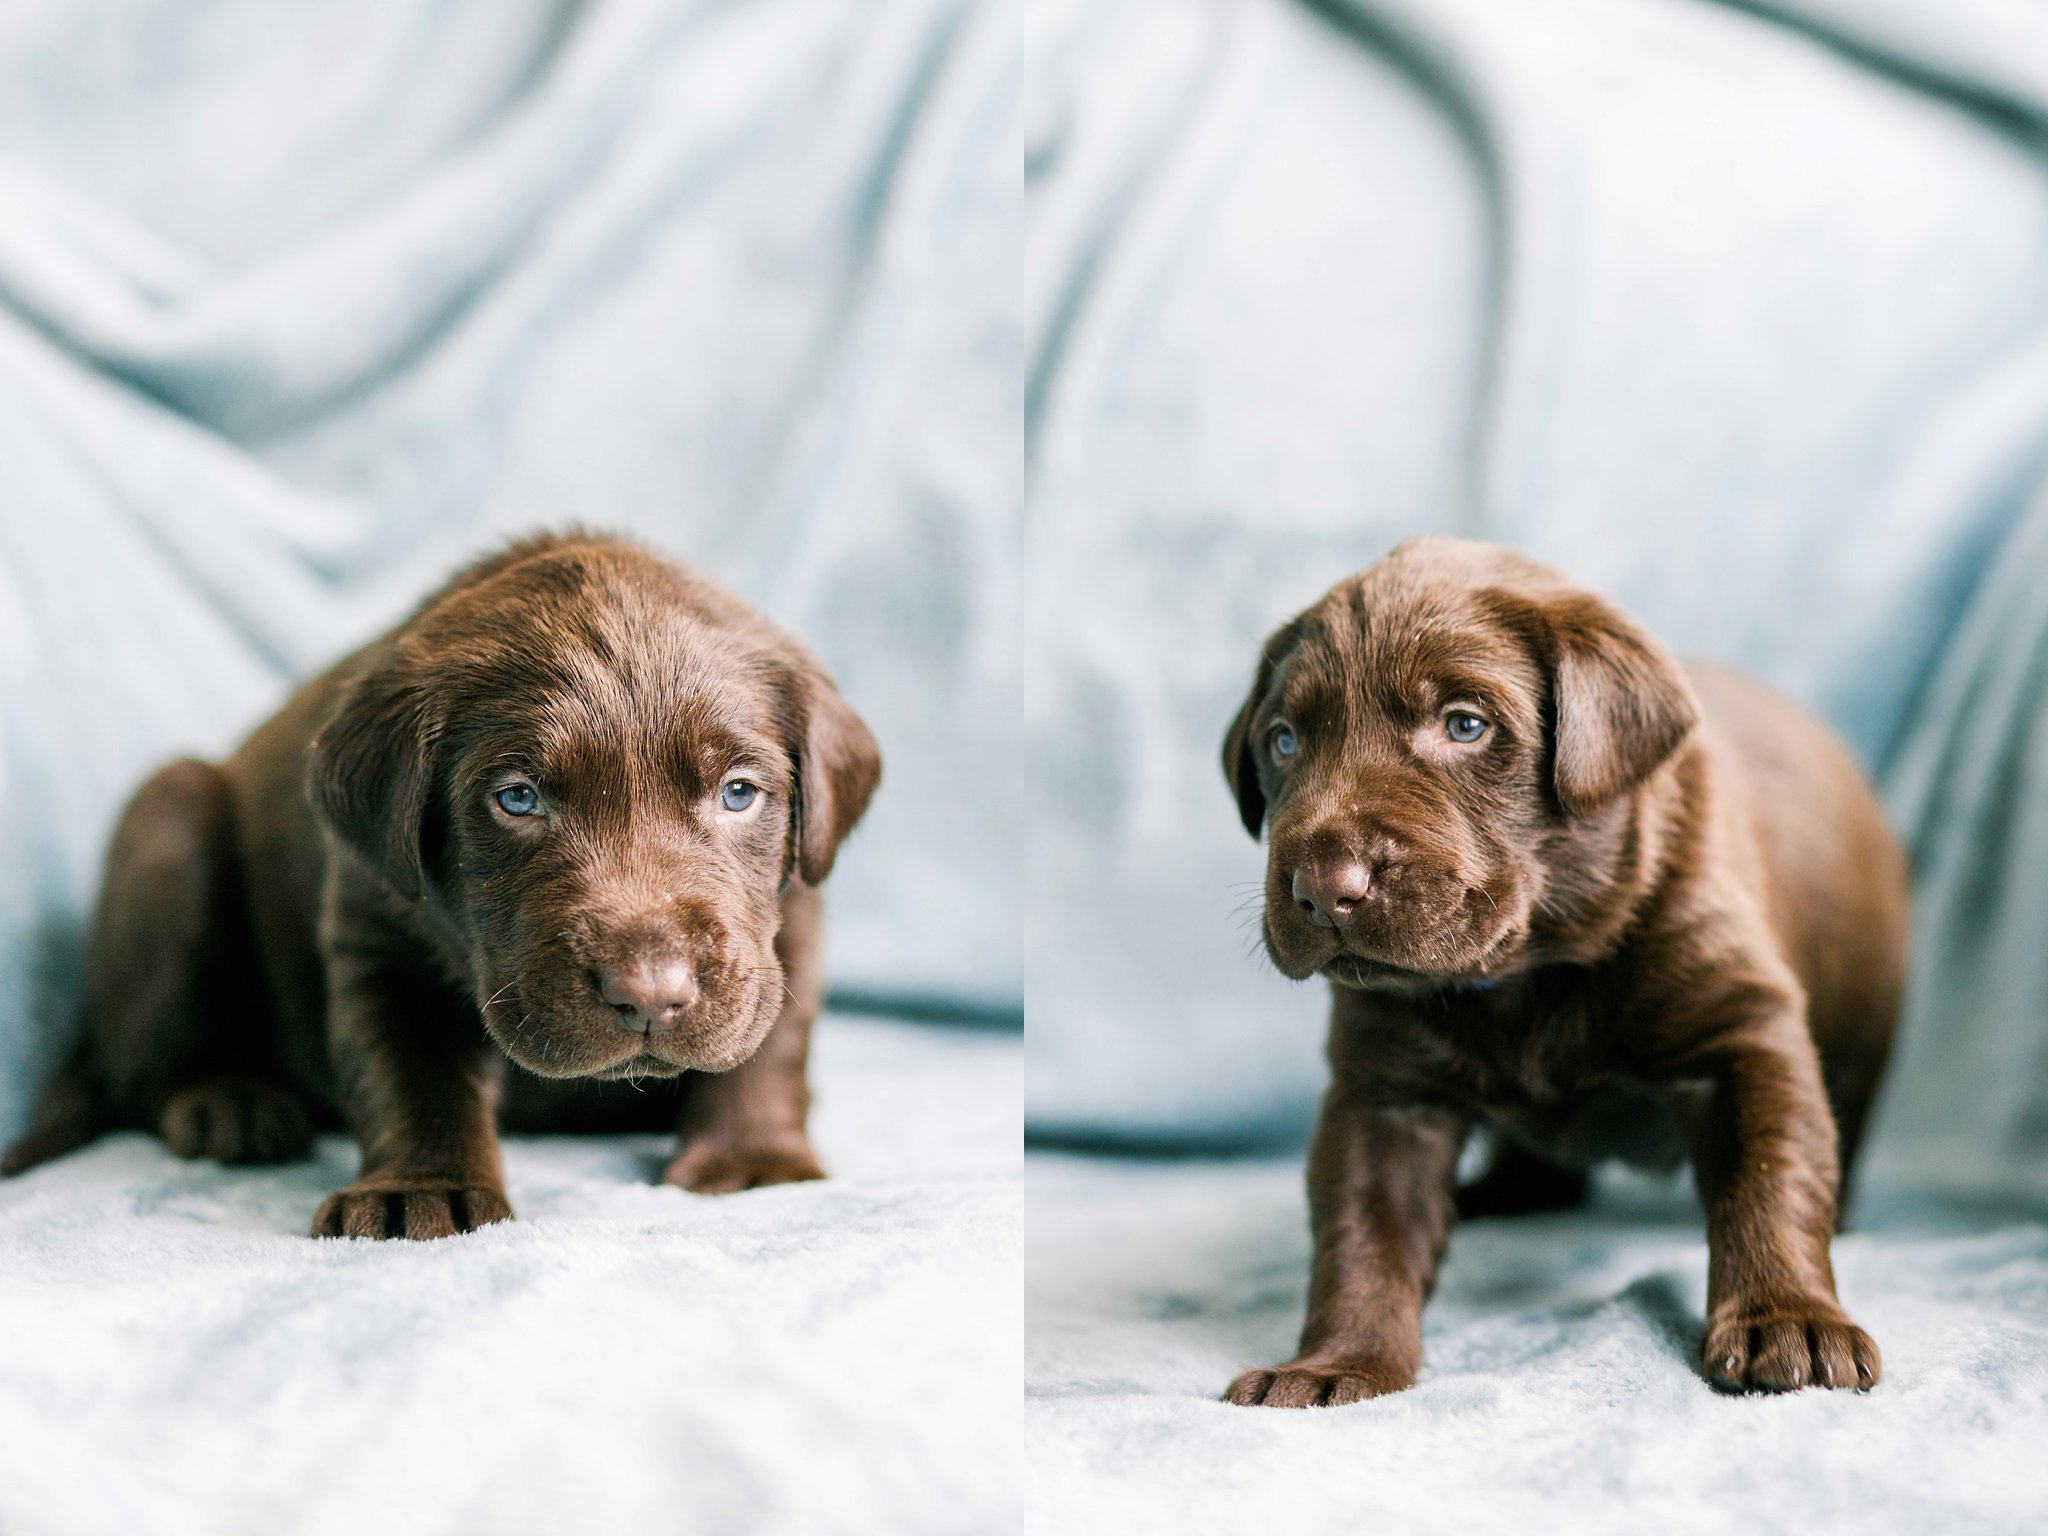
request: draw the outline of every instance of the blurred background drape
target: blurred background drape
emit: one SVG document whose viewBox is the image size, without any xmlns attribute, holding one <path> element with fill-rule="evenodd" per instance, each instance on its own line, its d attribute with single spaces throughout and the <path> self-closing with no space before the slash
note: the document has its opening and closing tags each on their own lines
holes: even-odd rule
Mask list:
<svg viewBox="0 0 2048 1536">
<path fill-rule="evenodd" d="M 1297 1145 L 1321 1082 L 1322 987 L 1281 981 L 1255 947 L 1260 851 L 1241 831 L 1215 761 L 1266 632 L 1406 534 L 1444 530 L 1509 542 L 1557 563 L 1636 610 L 1676 650 L 1742 665 L 1826 713 L 1878 777 L 1918 869 L 1912 1002 L 1874 1153 L 1893 1173 L 1971 1183 L 2048 1177 L 2048 747 L 2038 707 L 2048 673 L 2048 16 L 2024 0 L 1326 0 L 1048 0 L 1034 8 L 1026 183 L 1035 242 L 1028 286 L 1027 487 L 1031 893 L 1029 1124 L 1048 1143 L 1188 1149 Z"/>
<path fill-rule="evenodd" d="M 714 573 L 813 643 L 883 742 L 887 784 L 832 880 L 832 969 L 840 1000 L 1014 1023 L 1021 1010 L 1019 575 L 1015 547 L 1021 256 L 1016 246 L 1018 46 L 1001 8 L 956 1 L 371 0 L 279 7 L 260 0 L 24 0 L 0 16 L 0 1138 L 10 1135 L 75 1013 L 83 931 L 105 836 L 125 794 L 161 758 L 223 752 L 305 675 L 394 618 L 449 567 L 507 534 L 570 520 L 635 532 Z"/>
</svg>

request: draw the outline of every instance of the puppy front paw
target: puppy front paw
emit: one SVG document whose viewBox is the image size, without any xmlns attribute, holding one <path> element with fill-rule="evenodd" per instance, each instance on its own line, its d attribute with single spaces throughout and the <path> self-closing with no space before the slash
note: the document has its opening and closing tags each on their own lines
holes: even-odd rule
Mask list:
<svg viewBox="0 0 2048 1536">
<path fill-rule="evenodd" d="M 661 1181 L 695 1193 L 720 1194 L 779 1184 L 822 1179 L 827 1176 L 806 1139 L 801 1136 L 756 1142 L 706 1138 L 691 1142 L 665 1169 Z"/>
<path fill-rule="evenodd" d="M 1880 1380 L 1881 1357 L 1875 1342 L 1828 1301 L 1798 1301 L 1780 1305 L 1733 1309 L 1725 1317 L 1710 1322 L 1702 1346 L 1702 1362 L 1710 1382 L 1720 1390 L 1734 1392 L 1785 1392 L 1812 1386 L 1866 1390 Z"/>
<path fill-rule="evenodd" d="M 486 1186 L 460 1186 L 431 1181 L 365 1180 L 329 1197 L 320 1207 L 312 1227 L 312 1236 L 423 1240 L 453 1236 L 514 1217 L 503 1190 Z"/>
<path fill-rule="evenodd" d="M 1225 1392 L 1222 1400 L 1235 1405 L 1292 1408 L 1339 1406 L 1402 1390 L 1413 1384 L 1415 1371 L 1362 1360 L 1358 1361 L 1295 1361 L 1275 1368 L 1252 1370 L 1240 1374 Z"/>
</svg>

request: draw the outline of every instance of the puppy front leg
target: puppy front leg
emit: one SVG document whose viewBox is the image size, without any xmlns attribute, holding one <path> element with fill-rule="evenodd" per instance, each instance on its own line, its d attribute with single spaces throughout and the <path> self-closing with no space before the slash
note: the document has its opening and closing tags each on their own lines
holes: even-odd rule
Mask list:
<svg viewBox="0 0 2048 1536">
<path fill-rule="evenodd" d="M 1829 1248 L 1835 1221 L 1838 1178 L 1836 1136 L 1815 1052 L 1797 1020 L 1773 1032 L 1778 1043 L 1760 1043 L 1738 1052 L 1720 1078 L 1694 1129 L 1696 1175 L 1708 1216 L 1709 1267 L 1707 1324 L 1701 1352 L 1705 1370 L 1714 1385 L 1730 1391 L 1786 1391 L 1812 1385 L 1864 1389 L 1878 1381 L 1882 1362 L 1875 1342 L 1847 1318 L 1836 1297 Z"/>
<path fill-rule="evenodd" d="M 322 1203 L 313 1225 L 313 1236 L 424 1239 L 449 1236 L 510 1218 L 494 1121 L 495 1061 L 472 1010 L 416 971 L 352 959 L 330 963 L 330 1037 L 343 1108 L 363 1150 L 360 1178 Z"/>
<path fill-rule="evenodd" d="M 779 1017 L 755 1054 L 735 1069 L 719 1074 L 695 1074 L 685 1080 L 679 1126 L 681 1150 L 663 1173 L 663 1181 L 697 1193 L 728 1193 L 756 1187 L 823 1178 L 825 1173 L 808 1140 L 806 1126 L 810 1097 L 807 1081 L 808 1033 L 822 1000 L 819 896 L 811 888 L 793 884 L 783 899 L 783 921 L 775 943 L 784 986 Z"/>
<path fill-rule="evenodd" d="M 1308 1174 L 1314 1254 L 1305 1325 L 1297 1357 L 1276 1368 L 1244 1372 L 1228 1388 L 1224 1400 L 1235 1404 L 1298 1407 L 1344 1404 L 1405 1388 L 1414 1382 L 1422 1360 L 1421 1313 L 1455 1217 L 1454 1184 L 1457 1159 L 1466 1128 L 1458 1117 L 1439 1111 L 1388 1108 L 1366 1102 L 1340 1080 L 1325 1096 L 1311 1147 Z"/>
</svg>

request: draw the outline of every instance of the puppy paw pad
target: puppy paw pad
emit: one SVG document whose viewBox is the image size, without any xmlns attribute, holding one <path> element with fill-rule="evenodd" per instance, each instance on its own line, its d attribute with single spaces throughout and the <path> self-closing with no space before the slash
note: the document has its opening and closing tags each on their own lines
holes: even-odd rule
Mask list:
<svg viewBox="0 0 2048 1536">
<path fill-rule="evenodd" d="M 503 1191 L 491 1187 L 385 1181 L 369 1181 L 333 1194 L 320 1206 L 311 1229 L 314 1237 L 429 1240 L 460 1235 L 486 1225 L 514 1219 Z"/>
<path fill-rule="evenodd" d="M 1789 1307 L 1740 1313 L 1711 1325 L 1702 1347 L 1702 1361 L 1713 1386 L 1729 1392 L 1788 1392 L 1812 1386 L 1867 1391 L 1881 1376 L 1881 1355 L 1871 1337 L 1832 1308 Z"/>
<path fill-rule="evenodd" d="M 1222 1400 L 1233 1405 L 1300 1408 L 1343 1406 L 1402 1389 L 1411 1383 L 1395 1373 L 1373 1368 L 1291 1365 L 1247 1371 L 1237 1377 L 1226 1391 Z"/>
</svg>

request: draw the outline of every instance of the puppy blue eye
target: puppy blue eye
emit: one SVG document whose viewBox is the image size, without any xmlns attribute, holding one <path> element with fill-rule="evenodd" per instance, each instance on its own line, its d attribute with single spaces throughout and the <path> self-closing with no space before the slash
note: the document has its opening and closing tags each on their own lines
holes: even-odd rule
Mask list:
<svg viewBox="0 0 2048 1536">
<path fill-rule="evenodd" d="M 759 793 L 758 787 L 744 780 L 735 779 L 724 784 L 720 793 L 720 801 L 726 810 L 736 812 L 745 811 L 753 804 Z"/>
<path fill-rule="evenodd" d="M 1445 728 L 1451 739 L 1460 743 L 1467 744 L 1478 741 L 1488 728 L 1488 722 L 1475 715 L 1464 712 L 1454 712 L 1446 717 Z"/>
<path fill-rule="evenodd" d="M 495 796 L 497 805 L 508 815 L 515 817 L 524 817 L 536 814 L 539 809 L 539 794 L 531 785 L 513 784 L 500 789 Z"/>
<path fill-rule="evenodd" d="M 1271 737 L 1272 750 L 1278 758 L 1291 758 L 1298 750 L 1298 742 L 1294 732 L 1287 725 L 1279 725 L 1273 731 Z"/>
</svg>

